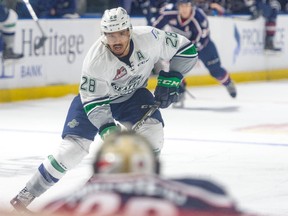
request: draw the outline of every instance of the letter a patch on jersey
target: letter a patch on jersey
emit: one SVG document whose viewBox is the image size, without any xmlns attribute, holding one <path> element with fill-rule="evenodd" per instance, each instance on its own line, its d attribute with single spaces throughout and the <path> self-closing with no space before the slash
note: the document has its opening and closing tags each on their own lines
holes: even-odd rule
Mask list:
<svg viewBox="0 0 288 216">
<path fill-rule="evenodd" d="M 115 80 L 119 79 L 127 74 L 127 71 L 123 65 L 120 69 L 117 69 L 117 71 L 116 76 L 112 79 Z"/>
</svg>

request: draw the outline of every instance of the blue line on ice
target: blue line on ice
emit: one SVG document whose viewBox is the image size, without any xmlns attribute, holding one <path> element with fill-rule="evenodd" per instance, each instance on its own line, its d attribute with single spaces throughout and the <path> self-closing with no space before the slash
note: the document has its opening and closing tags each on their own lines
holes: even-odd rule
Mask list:
<svg viewBox="0 0 288 216">
<path fill-rule="evenodd" d="M 287 144 L 281 143 L 271 143 L 255 142 L 243 141 L 225 140 L 206 140 L 202 139 L 184 138 L 173 138 L 165 137 L 165 139 L 170 140 L 188 141 L 199 142 L 205 142 L 225 143 L 243 144 L 254 145 L 260 145 L 275 146 L 284 147 L 288 147 L 288 142 Z"/>
<path fill-rule="evenodd" d="M 283 143 L 271 143 L 255 142 L 243 141 L 225 140 L 206 140 L 202 139 L 184 138 L 173 138 L 165 137 L 165 139 L 170 140 L 186 141 L 201 142 L 206 142 L 225 143 L 243 144 L 248 145 L 262 145 L 271 146 L 284 147 L 288 147 L 288 142 L 287 144 Z M 0 128 L 0 131 L 10 132 L 29 133 L 38 133 L 53 134 L 57 134 L 61 135 L 61 132 L 59 131 L 44 131 L 32 130 L 14 129 L 6 129 Z"/>
</svg>

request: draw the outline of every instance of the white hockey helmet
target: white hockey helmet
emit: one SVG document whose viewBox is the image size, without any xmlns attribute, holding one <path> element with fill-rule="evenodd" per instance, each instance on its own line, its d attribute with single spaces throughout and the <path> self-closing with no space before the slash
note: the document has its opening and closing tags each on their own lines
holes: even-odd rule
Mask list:
<svg viewBox="0 0 288 216">
<path fill-rule="evenodd" d="M 119 8 L 114 8 L 109 10 L 105 10 L 101 20 L 101 32 L 104 33 L 108 33 L 120 31 L 126 29 L 127 29 L 131 30 L 132 28 L 130 17 L 125 9 L 121 7 L 117 7 Z"/>
<path fill-rule="evenodd" d="M 159 160 L 155 155 L 153 151 L 152 147 L 148 140 L 142 136 L 132 131 L 123 131 L 109 136 L 105 139 L 103 144 L 98 153 L 93 165 L 94 171 L 96 173 L 106 174 L 127 173 L 148 174 L 152 174 L 159 173 Z"/>
</svg>

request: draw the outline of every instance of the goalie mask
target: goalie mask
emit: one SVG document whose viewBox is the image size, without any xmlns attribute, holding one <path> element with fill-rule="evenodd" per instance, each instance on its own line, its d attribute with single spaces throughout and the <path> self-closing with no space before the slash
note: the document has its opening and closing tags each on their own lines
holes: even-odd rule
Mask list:
<svg viewBox="0 0 288 216">
<path fill-rule="evenodd" d="M 134 132 L 123 132 L 122 132 L 111 135 L 105 139 L 103 144 L 99 151 L 94 164 L 94 172 L 97 173 L 108 174 L 125 173 L 152 174 L 159 173 L 159 163 L 158 159 L 155 155 L 150 144 L 143 136 L 139 135 Z"/>
<path fill-rule="evenodd" d="M 119 31 L 127 29 L 131 30 L 132 28 L 130 18 L 125 9 L 121 7 L 117 7 L 119 8 L 114 8 L 109 10 L 105 10 L 105 11 L 101 20 L 101 32 L 104 33 L 110 33 Z"/>
</svg>

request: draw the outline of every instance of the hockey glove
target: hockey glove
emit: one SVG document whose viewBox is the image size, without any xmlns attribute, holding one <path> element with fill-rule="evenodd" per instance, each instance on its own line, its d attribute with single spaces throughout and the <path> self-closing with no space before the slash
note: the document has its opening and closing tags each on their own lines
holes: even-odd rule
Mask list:
<svg viewBox="0 0 288 216">
<path fill-rule="evenodd" d="M 116 125 L 115 123 L 110 123 L 106 124 L 100 127 L 99 132 L 100 137 L 101 135 L 102 140 L 106 140 L 104 139 L 111 134 L 112 134 L 120 130 L 121 129 L 117 126 Z"/>
<path fill-rule="evenodd" d="M 258 6 L 254 5 L 250 7 L 249 8 L 249 9 L 251 13 L 251 15 L 250 20 L 254 20 L 258 19 L 261 15 L 261 13 L 257 7 Z"/>
<path fill-rule="evenodd" d="M 160 71 L 158 78 L 158 83 L 155 90 L 154 94 L 155 96 L 155 100 L 160 102 L 160 108 L 166 108 L 173 103 L 179 101 L 179 93 L 180 95 L 179 89 L 183 76 L 181 73 L 173 71 L 168 72 Z"/>
</svg>

